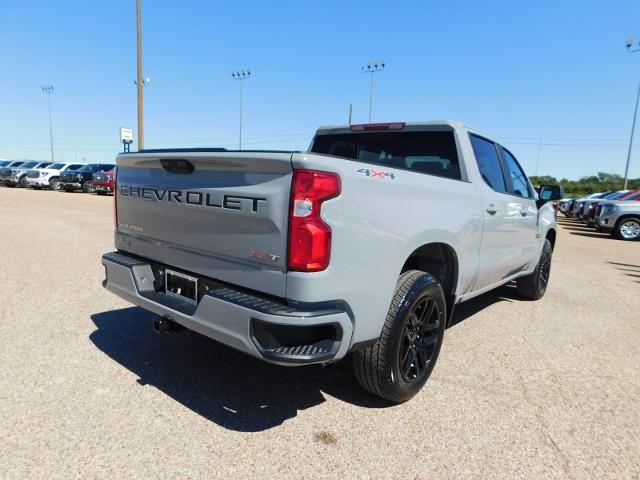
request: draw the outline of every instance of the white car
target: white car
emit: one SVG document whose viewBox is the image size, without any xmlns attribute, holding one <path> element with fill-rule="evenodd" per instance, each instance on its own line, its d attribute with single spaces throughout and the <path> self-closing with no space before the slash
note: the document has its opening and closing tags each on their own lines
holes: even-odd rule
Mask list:
<svg viewBox="0 0 640 480">
<path fill-rule="evenodd" d="M 26 181 L 26 185 L 35 189 L 44 188 L 50 188 L 57 191 L 60 187 L 59 178 L 61 173 L 65 171 L 71 171 L 80 169 L 84 164 L 59 162 L 53 164 L 46 168 L 30 170 L 27 174 Z"/>
</svg>

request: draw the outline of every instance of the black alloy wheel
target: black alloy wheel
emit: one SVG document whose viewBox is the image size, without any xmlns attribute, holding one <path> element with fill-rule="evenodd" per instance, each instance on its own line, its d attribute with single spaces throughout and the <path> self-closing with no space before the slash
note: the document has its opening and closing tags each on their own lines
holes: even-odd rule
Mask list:
<svg viewBox="0 0 640 480">
<path fill-rule="evenodd" d="M 543 294 L 546 290 L 549 281 L 551 265 L 552 251 L 551 249 L 544 248 L 540 259 L 539 270 L 538 272 L 539 276 L 539 283 L 540 289 Z"/>
<path fill-rule="evenodd" d="M 399 366 L 402 377 L 408 383 L 421 382 L 429 372 L 436 350 L 439 338 L 439 330 L 441 319 L 441 313 L 435 301 L 431 297 L 427 296 L 418 299 L 409 313 L 404 330 L 404 336 L 399 354 Z"/>
</svg>

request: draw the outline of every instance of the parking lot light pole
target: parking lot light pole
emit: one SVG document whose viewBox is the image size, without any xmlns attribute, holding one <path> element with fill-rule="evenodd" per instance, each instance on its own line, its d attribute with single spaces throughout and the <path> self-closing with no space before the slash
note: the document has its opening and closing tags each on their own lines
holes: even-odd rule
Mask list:
<svg viewBox="0 0 640 480">
<path fill-rule="evenodd" d="M 144 150 L 144 136 L 143 113 L 143 85 L 144 87 L 142 69 L 142 47 L 141 4 L 141 0 L 136 0 L 136 9 L 137 51 L 137 78 L 136 82 L 137 90 L 138 118 L 137 117 L 138 125 L 138 150 Z"/>
<path fill-rule="evenodd" d="M 628 181 L 628 175 L 633 142 L 638 109 L 638 105 L 640 100 L 640 82 L 639 84 L 637 93 L 633 119 L 627 156 L 625 169 L 624 180 L 624 185 L 623 189 L 627 191 Z M 640 51 L 640 47 L 632 48 L 634 43 L 634 39 L 628 39 L 626 43 L 626 48 L 629 53 L 635 53 Z M 637 43 L 640 45 L 640 42 Z"/>
<path fill-rule="evenodd" d="M 51 158 L 51 162 L 54 163 L 54 158 L 53 137 L 52 118 L 51 95 L 54 91 L 54 87 L 51 85 L 42 85 L 41 88 L 43 92 L 47 95 L 48 105 L 49 122 L 50 132 L 50 140 Z"/>
<path fill-rule="evenodd" d="M 240 101 L 239 124 L 239 150 L 242 150 L 242 134 L 243 112 L 243 85 L 245 80 L 251 77 L 251 73 L 249 69 L 245 70 L 237 70 L 232 72 L 231 74 L 234 79 L 240 81 Z"/>
<path fill-rule="evenodd" d="M 375 73 L 383 71 L 386 65 L 386 61 L 373 61 L 366 64 L 361 68 L 363 73 L 371 73 L 370 86 L 369 114 L 369 124 L 372 120 L 372 103 L 374 87 L 374 75 Z"/>
</svg>

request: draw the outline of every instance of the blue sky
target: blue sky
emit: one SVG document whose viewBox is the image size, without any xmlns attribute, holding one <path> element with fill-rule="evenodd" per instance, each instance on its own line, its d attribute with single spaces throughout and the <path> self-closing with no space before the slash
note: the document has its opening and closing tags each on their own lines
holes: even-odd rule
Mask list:
<svg viewBox="0 0 640 480">
<path fill-rule="evenodd" d="M 145 89 L 145 147 L 212 146 L 237 147 L 239 86 L 229 73 L 236 68 L 251 68 L 252 78 L 245 83 L 244 148 L 306 148 L 317 125 L 346 123 L 349 102 L 354 102 L 354 122 L 367 122 L 369 79 L 359 68 L 368 60 L 385 59 L 388 67 L 376 77 L 373 121 L 414 121 L 449 118 L 461 120 L 499 139 L 513 151 L 530 175 L 535 173 L 539 139 L 542 135 L 538 173 L 573 178 L 601 171 L 623 173 L 637 85 L 640 80 L 640 53 L 628 54 L 623 45 L 627 37 L 640 37 L 640 3 L 631 1 L 442 2 L 428 1 L 322 1 L 224 2 L 143 0 L 144 72 L 152 81 Z M 53 85 L 54 136 L 57 159 L 68 161 L 111 161 L 119 150 L 118 129 L 122 126 L 136 127 L 135 78 L 135 0 L 85 1 L 3 1 L 0 7 L 0 28 L 4 44 L 0 51 L 0 158 L 49 158 L 46 99 L 39 87 L 45 82 Z M 640 178 L 640 135 L 629 175 Z"/>
</svg>

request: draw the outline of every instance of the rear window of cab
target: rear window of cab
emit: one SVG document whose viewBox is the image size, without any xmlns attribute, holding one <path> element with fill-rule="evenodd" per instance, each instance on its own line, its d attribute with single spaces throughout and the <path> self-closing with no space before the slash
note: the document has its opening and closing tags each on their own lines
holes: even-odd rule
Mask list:
<svg viewBox="0 0 640 480">
<path fill-rule="evenodd" d="M 455 140 L 453 132 L 436 131 L 420 132 L 408 132 L 377 132 L 322 134 L 315 136 L 310 152 L 345 158 L 370 164 L 411 171 L 454 179 L 461 180 L 461 173 Z"/>
</svg>

